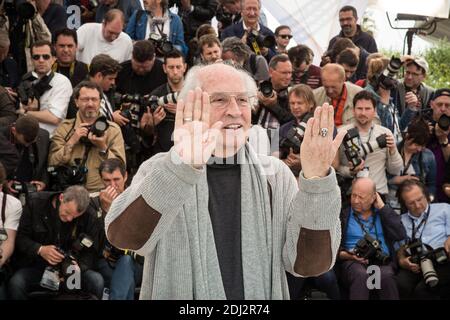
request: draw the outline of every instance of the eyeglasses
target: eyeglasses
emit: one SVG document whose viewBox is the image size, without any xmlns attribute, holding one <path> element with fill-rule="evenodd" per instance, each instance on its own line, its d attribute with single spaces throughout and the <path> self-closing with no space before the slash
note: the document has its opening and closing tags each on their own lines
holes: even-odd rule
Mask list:
<svg viewBox="0 0 450 320">
<path fill-rule="evenodd" d="M 408 71 L 405 71 L 405 75 L 414 77 L 418 77 L 422 75 L 421 73 L 416 73 Z"/>
<path fill-rule="evenodd" d="M 294 36 L 290 35 L 279 35 L 280 38 L 285 39 L 290 39 Z"/>
<path fill-rule="evenodd" d="M 32 54 L 32 59 L 34 60 L 38 60 L 42 57 L 45 60 L 49 60 L 51 57 L 51 55 L 47 54 L 41 54 L 43 55 L 35 54 L 33 56 Z"/>
<path fill-rule="evenodd" d="M 95 103 L 100 101 L 100 99 L 96 97 L 83 97 L 79 98 L 80 101 L 85 103 L 91 100 L 92 101 Z"/>
<path fill-rule="evenodd" d="M 248 96 L 248 94 L 236 94 L 216 93 L 217 94 L 212 94 L 210 97 L 210 102 L 212 107 L 217 108 L 222 108 L 226 107 L 230 104 L 232 96 L 233 97 L 234 97 L 237 105 L 240 107 L 244 108 L 245 107 L 249 107 L 254 102 L 255 96 Z"/>
</svg>

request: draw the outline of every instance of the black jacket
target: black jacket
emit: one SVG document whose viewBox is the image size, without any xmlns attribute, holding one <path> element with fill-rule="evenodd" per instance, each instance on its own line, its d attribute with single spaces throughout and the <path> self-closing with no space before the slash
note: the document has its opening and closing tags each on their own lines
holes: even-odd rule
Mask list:
<svg viewBox="0 0 450 320">
<path fill-rule="evenodd" d="M 49 177 L 48 179 L 47 163 L 49 148 L 49 132 L 40 128 L 36 142 L 29 147 L 34 156 L 33 167 L 32 180 L 42 181 L 48 185 Z M 13 140 L 11 136 L 11 127 L 0 128 L 0 135 L 2 135 L 2 139 L 0 139 L 0 161 L 7 163 L 8 168 L 7 169 L 8 179 L 13 179 L 14 177 L 15 171 L 21 159 L 20 156 L 21 152 L 15 144 L 11 142 Z"/>
<path fill-rule="evenodd" d="M 13 123 L 16 119 L 17 118 L 15 104 L 14 102 L 4 87 L 0 86 L 0 128 L 6 127 L 7 126 Z"/>
<path fill-rule="evenodd" d="M 54 245 L 58 246 L 58 231 L 57 222 L 60 219 L 56 210 L 52 205 L 52 200 L 59 195 L 59 193 L 49 192 L 40 192 L 30 194 L 22 214 L 17 234 L 13 263 L 16 268 L 21 268 L 31 266 L 47 265 L 47 262 L 37 254 L 38 250 L 41 245 Z M 70 222 L 70 235 L 69 242 L 61 245 L 62 250 L 69 251 L 71 246 L 79 237 L 83 233 L 90 236 L 94 242 L 93 246 L 88 249 L 84 248 L 80 253 L 77 260 L 82 272 L 92 268 L 95 262 L 98 243 L 99 226 L 94 212 L 88 207 L 87 211 L 77 218 Z"/>
<path fill-rule="evenodd" d="M 215 16 L 218 4 L 218 0 L 191 0 L 191 4 L 195 9 L 191 12 L 187 13 L 180 9 L 180 5 L 181 1 L 173 0 L 169 0 L 169 8 L 176 2 L 179 9 L 178 12 L 182 20 L 184 29 L 186 44 L 191 39 L 196 36 L 196 32 L 199 26 L 203 24 L 210 24 L 213 17 Z"/>
<path fill-rule="evenodd" d="M 380 210 L 378 210 L 378 214 L 380 215 L 384 238 L 389 249 L 391 254 L 391 258 L 395 261 L 395 254 L 394 243 L 402 240 L 406 239 L 406 233 L 401 221 L 400 215 L 397 214 L 392 208 L 386 205 Z M 346 234 L 350 212 L 350 208 L 346 208 L 341 211 L 341 246 L 339 251 L 343 250 L 343 245 L 346 239 Z"/>
<path fill-rule="evenodd" d="M 377 45 L 375 39 L 368 33 L 361 30 L 361 26 L 357 24 L 357 31 L 355 35 L 351 38 L 352 42 L 357 46 L 364 48 L 367 52 L 371 53 L 378 52 Z M 345 37 L 342 31 L 338 34 L 338 35 L 332 38 L 329 43 L 327 50 L 330 50 L 333 46 L 336 41 L 339 37 Z"/>
</svg>

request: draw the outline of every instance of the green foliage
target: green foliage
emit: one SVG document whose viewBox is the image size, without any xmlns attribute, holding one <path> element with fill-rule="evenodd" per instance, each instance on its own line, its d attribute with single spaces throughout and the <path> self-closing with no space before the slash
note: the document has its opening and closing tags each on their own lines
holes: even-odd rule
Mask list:
<svg viewBox="0 0 450 320">
<path fill-rule="evenodd" d="M 429 65 L 429 71 L 425 80 L 426 84 L 434 88 L 450 88 L 450 42 L 446 39 L 438 41 L 433 47 L 426 50 L 424 54 L 422 54 Z M 387 50 L 380 50 L 386 57 L 391 57 L 394 55 L 400 58 L 401 53 L 397 51 Z"/>
<path fill-rule="evenodd" d="M 425 53 L 425 58 L 429 65 L 429 72 L 427 76 L 426 83 L 431 86 L 435 88 L 450 88 L 450 42 L 446 39 L 438 42 L 437 45 L 429 49 Z"/>
</svg>

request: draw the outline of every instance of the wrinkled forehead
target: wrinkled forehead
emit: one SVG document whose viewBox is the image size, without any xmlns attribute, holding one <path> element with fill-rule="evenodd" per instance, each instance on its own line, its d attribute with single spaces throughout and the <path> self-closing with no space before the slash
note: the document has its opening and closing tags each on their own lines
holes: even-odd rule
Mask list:
<svg viewBox="0 0 450 320">
<path fill-rule="evenodd" d="M 198 77 L 200 81 L 201 86 L 203 90 L 209 93 L 220 92 L 247 92 L 248 90 L 244 79 L 244 75 L 240 72 L 232 67 L 221 64 L 215 64 L 205 67 L 199 71 Z"/>
</svg>

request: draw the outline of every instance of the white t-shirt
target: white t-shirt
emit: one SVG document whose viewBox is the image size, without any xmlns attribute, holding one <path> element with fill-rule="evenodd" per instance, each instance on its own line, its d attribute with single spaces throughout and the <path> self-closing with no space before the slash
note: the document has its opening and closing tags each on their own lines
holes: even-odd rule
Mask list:
<svg viewBox="0 0 450 320">
<path fill-rule="evenodd" d="M 131 59 L 133 46 L 131 38 L 125 33 L 121 32 L 118 38 L 112 42 L 109 42 L 104 39 L 102 33 L 102 23 L 86 23 L 77 30 L 78 44 L 77 59 L 87 64 L 90 64 L 93 57 L 102 53 L 107 54 L 120 63 Z"/>
<path fill-rule="evenodd" d="M 64 120 L 66 117 L 68 106 L 72 92 L 72 86 L 70 80 L 65 76 L 59 73 L 55 72 L 53 77 L 49 84 L 53 87 L 43 94 L 40 99 L 40 110 L 49 110 L 53 115 L 62 120 Z M 40 127 L 48 131 L 51 137 L 57 125 L 46 123 L 40 122 Z"/>
<path fill-rule="evenodd" d="M 17 231 L 22 212 L 22 206 L 19 200 L 10 195 L 7 195 L 6 206 L 5 217 L 5 221 L 4 226 L 0 215 L 0 228 L 3 228 Z M 0 214 L 2 208 L 1 207 L 3 199 L 4 193 L 0 191 Z"/>
</svg>

